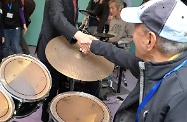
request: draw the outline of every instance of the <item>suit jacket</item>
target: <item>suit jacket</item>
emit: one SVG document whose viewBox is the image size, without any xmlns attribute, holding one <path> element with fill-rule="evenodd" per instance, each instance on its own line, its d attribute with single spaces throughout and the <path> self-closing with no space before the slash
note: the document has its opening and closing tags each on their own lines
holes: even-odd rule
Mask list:
<svg viewBox="0 0 187 122">
<path fill-rule="evenodd" d="M 48 62 L 46 58 L 45 51 L 46 45 L 47 45 L 49 41 L 58 36 L 62 35 L 67 38 L 67 39 L 70 43 L 72 39 L 77 31 L 78 31 L 75 26 L 77 19 L 77 13 L 76 15 L 76 19 L 74 19 L 74 8 L 73 1 L 71 0 L 46 0 L 45 3 L 43 18 L 43 21 L 41 29 L 36 50 L 38 58 L 42 61 L 47 63 Z M 77 9 L 76 12 L 78 12 L 78 9 L 76 8 Z"/>
</svg>

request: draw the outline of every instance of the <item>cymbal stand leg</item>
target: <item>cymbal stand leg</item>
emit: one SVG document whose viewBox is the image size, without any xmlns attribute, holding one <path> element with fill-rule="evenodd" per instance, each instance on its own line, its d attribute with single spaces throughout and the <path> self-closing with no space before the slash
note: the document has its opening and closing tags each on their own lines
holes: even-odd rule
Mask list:
<svg viewBox="0 0 187 122">
<path fill-rule="evenodd" d="M 124 84 L 124 86 L 127 86 L 127 81 L 125 77 L 124 71 L 122 71 L 123 75 L 122 73 Z"/>
<path fill-rule="evenodd" d="M 110 86 L 109 87 L 114 91 L 112 92 L 116 93 L 116 91 L 114 87 L 113 86 L 113 82 L 110 78 L 109 82 L 110 80 Z"/>
<path fill-rule="evenodd" d="M 75 80 L 73 79 L 71 79 L 70 82 L 70 91 L 74 91 Z"/>
<path fill-rule="evenodd" d="M 118 82 L 117 93 L 120 93 L 121 84 L 122 76 L 122 67 L 119 67 L 119 69 Z"/>
<path fill-rule="evenodd" d="M 100 86 L 99 93 L 99 98 L 102 98 L 101 91 L 102 93 L 102 80 L 99 80 L 100 83 L 99 86 L 100 84 L 99 88 Z"/>
</svg>

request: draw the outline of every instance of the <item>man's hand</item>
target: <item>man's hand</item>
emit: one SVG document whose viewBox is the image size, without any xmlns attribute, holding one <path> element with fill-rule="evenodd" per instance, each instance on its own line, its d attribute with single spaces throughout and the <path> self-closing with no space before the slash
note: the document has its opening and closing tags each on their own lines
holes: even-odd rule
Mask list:
<svg viewBox="0 0 187 122">
<path fill-rule="evenodd" d="M 5 38 L 3 36 L 2 38 L 2 43 L 6 42 L 5 41 Z"/>
<path fill-rule="evenodd" d="M 26 24 L 23 24 L 24 32 L 25 35 L 26 33 L 28 28 L 27 28 Z"/>
<path fill-rule="evenodd" d="M 78 32 L 73 36 L 77 39 L 77 42 L 80 47 L 80 51 L 86 54 L 86 53 L 90 52 L 90 46 L 92 42 L 92 40 L 99 40 L 97 38 L 91 35 L 85 34 L 80 31 L 76 31 Z"/>
</svg>

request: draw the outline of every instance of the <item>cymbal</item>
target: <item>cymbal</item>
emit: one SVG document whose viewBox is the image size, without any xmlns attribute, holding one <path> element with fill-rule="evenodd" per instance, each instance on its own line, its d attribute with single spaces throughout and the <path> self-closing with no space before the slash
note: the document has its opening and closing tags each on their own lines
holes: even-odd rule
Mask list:
<svg viewBox="0 0 187 122">
<path fill-rule="evenodd" d="M 87 16 L 92 16 L 90 17 L 96 18 L 97 17 L 96 14 L 90 11 L 86 10 L 80 10 L 78 11 Z"/>
<path fill-rule="evenodd" d="M 79 47 L 77 43 L 73 45 L 70 44 L 64 36 L 60 36 L 53 39 L 48 43 L 45 51 L 46 55 L 47 58 L 49 62 L 56 70 L 65 75 L 69 77 L 77 80 L 88 81 L 95 81 L 100 80 L 105 78 L 111 74 L 114 68 L 114 64 L 110 62 L 103 57 L 102 56 L 98 56 L 92 53 L 87 54 L 83 54 L 83 53 L 79 51 Z"/>
<path fill-rule="evenodd" d="M 105 38 L 109 38 L 114 37 L 114 35 L 103 33 L 97 33 L 95 34 L 94 35 L 94 36 L 99 37 Z"/>
</svg>

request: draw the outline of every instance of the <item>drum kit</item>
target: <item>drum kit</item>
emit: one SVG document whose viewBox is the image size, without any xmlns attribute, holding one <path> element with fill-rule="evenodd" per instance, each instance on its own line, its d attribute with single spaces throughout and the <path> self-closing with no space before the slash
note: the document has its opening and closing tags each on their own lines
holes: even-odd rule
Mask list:
<svg viewBox="0 0 187 122">
<path fill-rule="evenodd" d="M 114 36 L 114 35 L 103 33 L 97 33 L 95 34 L 94 35 L 94 36 L 99 37 L 101 41 L 108 42 L 109 38 L 115 37 Z"/>
<path fill-rule="evenodd" d="M 14 118 L 22 118 L 26 117 L 30 115 L 37 110 L 48 95 L 52 84 L 52 79 L 50 73 L 43 63 L 36 58 L 29 55 L 21 54 L 14 54 L 2 60 L 0 67 L 0 97 L 1 101 L 0 108 L 0 121 L 8 121 Z M 51 40 L 48 44 L 46 48 L 46 56 L 49 62 L 56 70 L 65 75 L 69 77 L 77 80 L 88 81 L 95 81 L 100 80 L 105 78 L 111 74 L 114 68 L 114 64 L 110 62 L 101 56 L 97 56 L 92 53 L 86 54 L 82 54 L 79 50 L 78 44 L 70 45 L 64 36 L 60 36 Z M 81 122 L 85 121 L 102 122 L 110 122 L 110 113 L 108 107 L 99 99 L 94 96 L 87 93 L 70 91 L 57 95 L 52 101 L 49 107 L 50 118 L 56 122 Z M 83 14 L 88 14 L 88 12 Z"/>
<path fill-rule="evenodd" d="M 78 29 L 82 32 L 86 34 L 92 34 L 88 31 L 89 21 L 90 17 L 96 18 L 97 17 L 94 13 L 87 10 L 79 10 L 79 12 L 85 15 L 85 18 L 81 25 L 80 25 Z"/>
<path fill-rule="evenodd" d="M 40 107 L 41 103 L 48 95 L 49 91 L 51 87 L 51 77 L 49 72 L 47 68 L 37 59 L 31 56 L 22 54 L 18 54 L 16 55 L 12 55 L 4 59 L 3 60 L 0 67 L 0 97 L 1 101 L 0 108 L 1 108 L 0 113 L 0 121 L 7 121 L 13 118 L 22 118 L 28 116 L 34 112 Z"/>
<path fill-rule="evenodd" d="M 60 36 L 51 40 L 47 45 L 45 52 L 47 58 L 49 62 L 56 70 L 70 78 L 77 80 L 79 80 L 89 82 L 93 81 L 92 82 L 103 79 L 110 75 L 112 72 L 114 68 L 114 64 L 110 62 L 101 56 L 97 56 L 92 53 L 86 54 L 86 55 L 80 52 L 78 44 L 71 45 L 64 36 Z M 71 91 L 63 94 L 59 94 L 59 95 L 55 97 L 51 103 L 50 108 L 51 119 L 56 122 L 80 122 L 85 121 L 85 122 L 89 121 L 98 122 L 110 122 L 110 114 L 109 110 L 105 104 L 99 99 L 92 95 L 86 93 L 80 92 L 73 92 L 72 86 L 71 86 Z"/>
<path fill-rule="evenodd" d="M 83 33 L 90 34 L 89 30 L 88 32 L 89 21 L 90 17 L 95 18 L 97 18 L 97 16 L 94 12 L 86 10 L 80 10 L 78 11 L 86 16 L 85 19 L 81 25 L 80 24 L 79 30 L 83 32 Z M 100 40 L 102 41 L 106 41 L 107 42 L 109 38 L 115 37 L 114 36 L 114 35 L 103 33 L 97 33 L 95 34 L 94 35 L 94 36 L 99 37 Z"/>
</svg>

